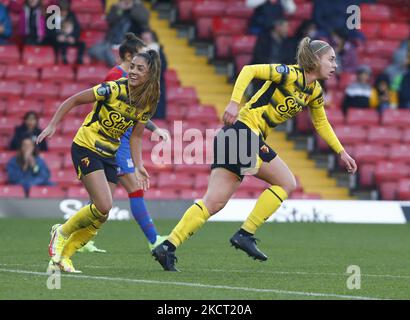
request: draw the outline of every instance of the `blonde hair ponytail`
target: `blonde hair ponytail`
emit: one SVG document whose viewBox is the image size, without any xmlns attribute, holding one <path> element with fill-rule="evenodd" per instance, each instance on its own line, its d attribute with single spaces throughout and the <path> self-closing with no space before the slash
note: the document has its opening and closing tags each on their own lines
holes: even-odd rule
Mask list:
<svg viewBox="0 0 410 320">
<path fill-rule="evenodd" d="M 297 62 L 306 72 L 310 72 L 314 71 L 318 69 L 320 64 L 320 57 L 326 53 L 331 47 L 327 42 L 319 40 L 312 40 L 308 37 L 304 37 L 299 44 L 297 52 Z"/>
</svg>

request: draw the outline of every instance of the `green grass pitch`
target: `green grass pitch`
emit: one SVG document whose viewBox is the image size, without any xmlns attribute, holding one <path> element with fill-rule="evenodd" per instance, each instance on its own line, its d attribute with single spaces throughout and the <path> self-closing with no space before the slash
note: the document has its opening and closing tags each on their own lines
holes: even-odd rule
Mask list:
<svg viewBox="0 0 410 320">
<path fill-rule="evenodd" d="M 264 263 L 252 260 L 245 254 L 230 247 L 228 240 L 241 223 L 209 222 L 177 251 L 179 273 L 164 272 L 151 256 L 145 239 L 137 224 L 133 221 L 120 222 L 110 221 L 106 224 L 95 239 L 97 246 L 108 250 L 107 254 L 91 253 L 77 253 L 73 259 L 75 267 L 84 273 L 80 275 L 62 275 L 60 290 L 46 289 L 47 276 L 45 272 L 48 260 L 47 251 L 50 226 L 59 221 L 46 219 L 11 219 L 1 218 L 0 223 L 0 299 L 209 299 L 261 299 L 265 300 L 280 299 L 351 299 L 355 298 L 400 299 L 410 299 L 410 229 L 410 225 L 372 225 L 316 224 L 307 223 L 289 224 L 266 223 L 256 234 L 262 241 L 258 245 L 270 258 Z M 361 273 L 361 288 L 353 290 L 347 288 L 347 269 L 348 265 L 359 265 Z M 156 223 L 161 234 L 169 232 L 177 221 L 159 219 Z"/>
</svg>

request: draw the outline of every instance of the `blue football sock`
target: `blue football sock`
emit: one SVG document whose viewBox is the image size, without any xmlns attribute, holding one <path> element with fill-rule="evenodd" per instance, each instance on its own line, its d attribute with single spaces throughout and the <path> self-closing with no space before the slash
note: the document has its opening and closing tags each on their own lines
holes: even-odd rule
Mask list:
<svg viewBox="0 0 410 320">
<path fill-rule="evenodd" d="M 137 191 L 129 194 L 130 205 L 132 214 L 134 218 L 138 223 L 147 238 L 152 245 L 155 242 L 158 234 L 154 224 L 151 217 L 148 212 L 144 201 L 142 189 Z"/>
</svg>

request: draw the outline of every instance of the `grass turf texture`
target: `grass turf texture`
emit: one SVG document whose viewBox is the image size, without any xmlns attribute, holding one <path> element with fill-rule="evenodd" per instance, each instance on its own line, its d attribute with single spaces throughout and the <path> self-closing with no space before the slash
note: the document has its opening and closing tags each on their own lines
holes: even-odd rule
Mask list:
<svg viewBox="0 0 410 320">
<path fill-rule="evenodd" d="M 347 299 L 351 296 L 374 298 L 410 299 L 410 272 L 407 265 L 410 260 L 409 225 L 358 225 L 336 224 L 283 224 L 267 223 L 256 234 L 263 241 L 258 245 L 269 257 L 268 261 L 263 263 L 252 260 L 246 254 L 231 247 L 228 240 L 241 223 L 208 223 L 177 251 L 179 273 L 164 272 L 160 266 L 150 255 L 144 236 L 134 221 L 120 222 L 109 221 L 95 239 L 97 246 L 107 250 L 107 254 L 89 253 L 77 253 L 72 260 L 76 268 L 83 271 L 83 275 L 63 275 L 60 290 L 49 290 L 46 286 L 47 274 L 17 273 L 9 272 L 15 270 L 45 273 L 48 261 L 47 250 L 50 226 L 59 221 L 46 219 L 4 219 L 0 220 L 1 245 L 0 250 L 0 299 L 265 299 Z M 362 273 L 360 290 L 349 290 L 346 285 L 347 277 L 346 270 L 349 265 L 359 265 Z M 155 221 L 162 234 L 170 231 L 177 221 L 170 220 Z"/>
</svg>

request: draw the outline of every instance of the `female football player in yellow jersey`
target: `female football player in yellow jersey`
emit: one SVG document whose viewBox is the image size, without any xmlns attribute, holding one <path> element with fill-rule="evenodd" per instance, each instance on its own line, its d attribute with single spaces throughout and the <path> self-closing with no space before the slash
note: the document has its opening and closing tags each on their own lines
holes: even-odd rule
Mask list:
<svg viewBox="0 0 410 320">
<path fill-rule="evenodd" d="M 172 231 L 167 240 L 153 250 L 153 256 L 166 271 L 178 271 L 175 267 L 175 249 L 192 235 L 213 215 L 222 209 L 237 189 L 244 175 L 250 174 L 271 184 L 259 197 L 254 208 L 238 232 L 233 235 L 230 241 L 233 246 L 246 252 L 249 256 L 264 262 L 268 257 L 257 248 L 254 236 L 257 229 L 279 208 L 281 204 L 296 187 L 295 177 L 288 167 L 264 141 L 272 129 L 279 124 L 293 117 L 304 108 L 309 109 L 314 126 L 318 133 L 340 157 L 341 161 L 345 164 L 348 172 L 354 174 L 357 169 L 356 163 L 344 149 L 327 120 L 324 108 L 323 92 L 318 80 L 326 80 L 333 75 L 337 67 L 333 48 L 325 41 L 313 40 L 306 37 L 299 44 L 297 55 L 297 65 L 270 64 L 244 66 L 236 81 L 230 102 L 226 108 L 223 118 L 226 125 L 217 135 L 214 140 L 214 160 L 205 197 L 190 207 Z M 238 109 L 244 93 L 250 81 L 255 78 L 266 81 L 262 87 L 241 110 Z"/>
<path fill-rule="evenodd" d="M 88 115 L 74 138 L 71 151 L 75 169 L 90 196 L 91 204 L 87 205 L 81 209 L 62 225 L 53 231 L 49 247 L 50 267 L 55 268 L 68 272 L 76 272 L 70 258 L 75 252 L 77 248 L 68 245 L 70 236 L 77 232 L 86 228 L 89 232 L 82 232 L 85 244 L 90 240 L 105 221 L 112 206 L 112 194 L 118 181 L 116 160 L 115 156 L 120 144 L 120 138 L 129 128 L 133 128 L 130 141 L 131 154 L 135 167 L 135 172 L 139 184 L 145 191 L 149 186 L 149 176 L 142 163 L 142 149 L 141 142 L 145 125 L 155 112 L 160 92 L 159 82 L 160 72 L 160 58 L 155 50 L 135 54 L 129 69 L 129 77 L 103 83 L 92 88 L 81 92 L 67 99 L 59 108 L 49 124 L 39 136 L 36 143 L 40 143 L 44 139 L 53 135 L 58 125 L 66 114 L 73 108 L 79 105 L 94 102 L 93 110 Z"/>
</svg>

